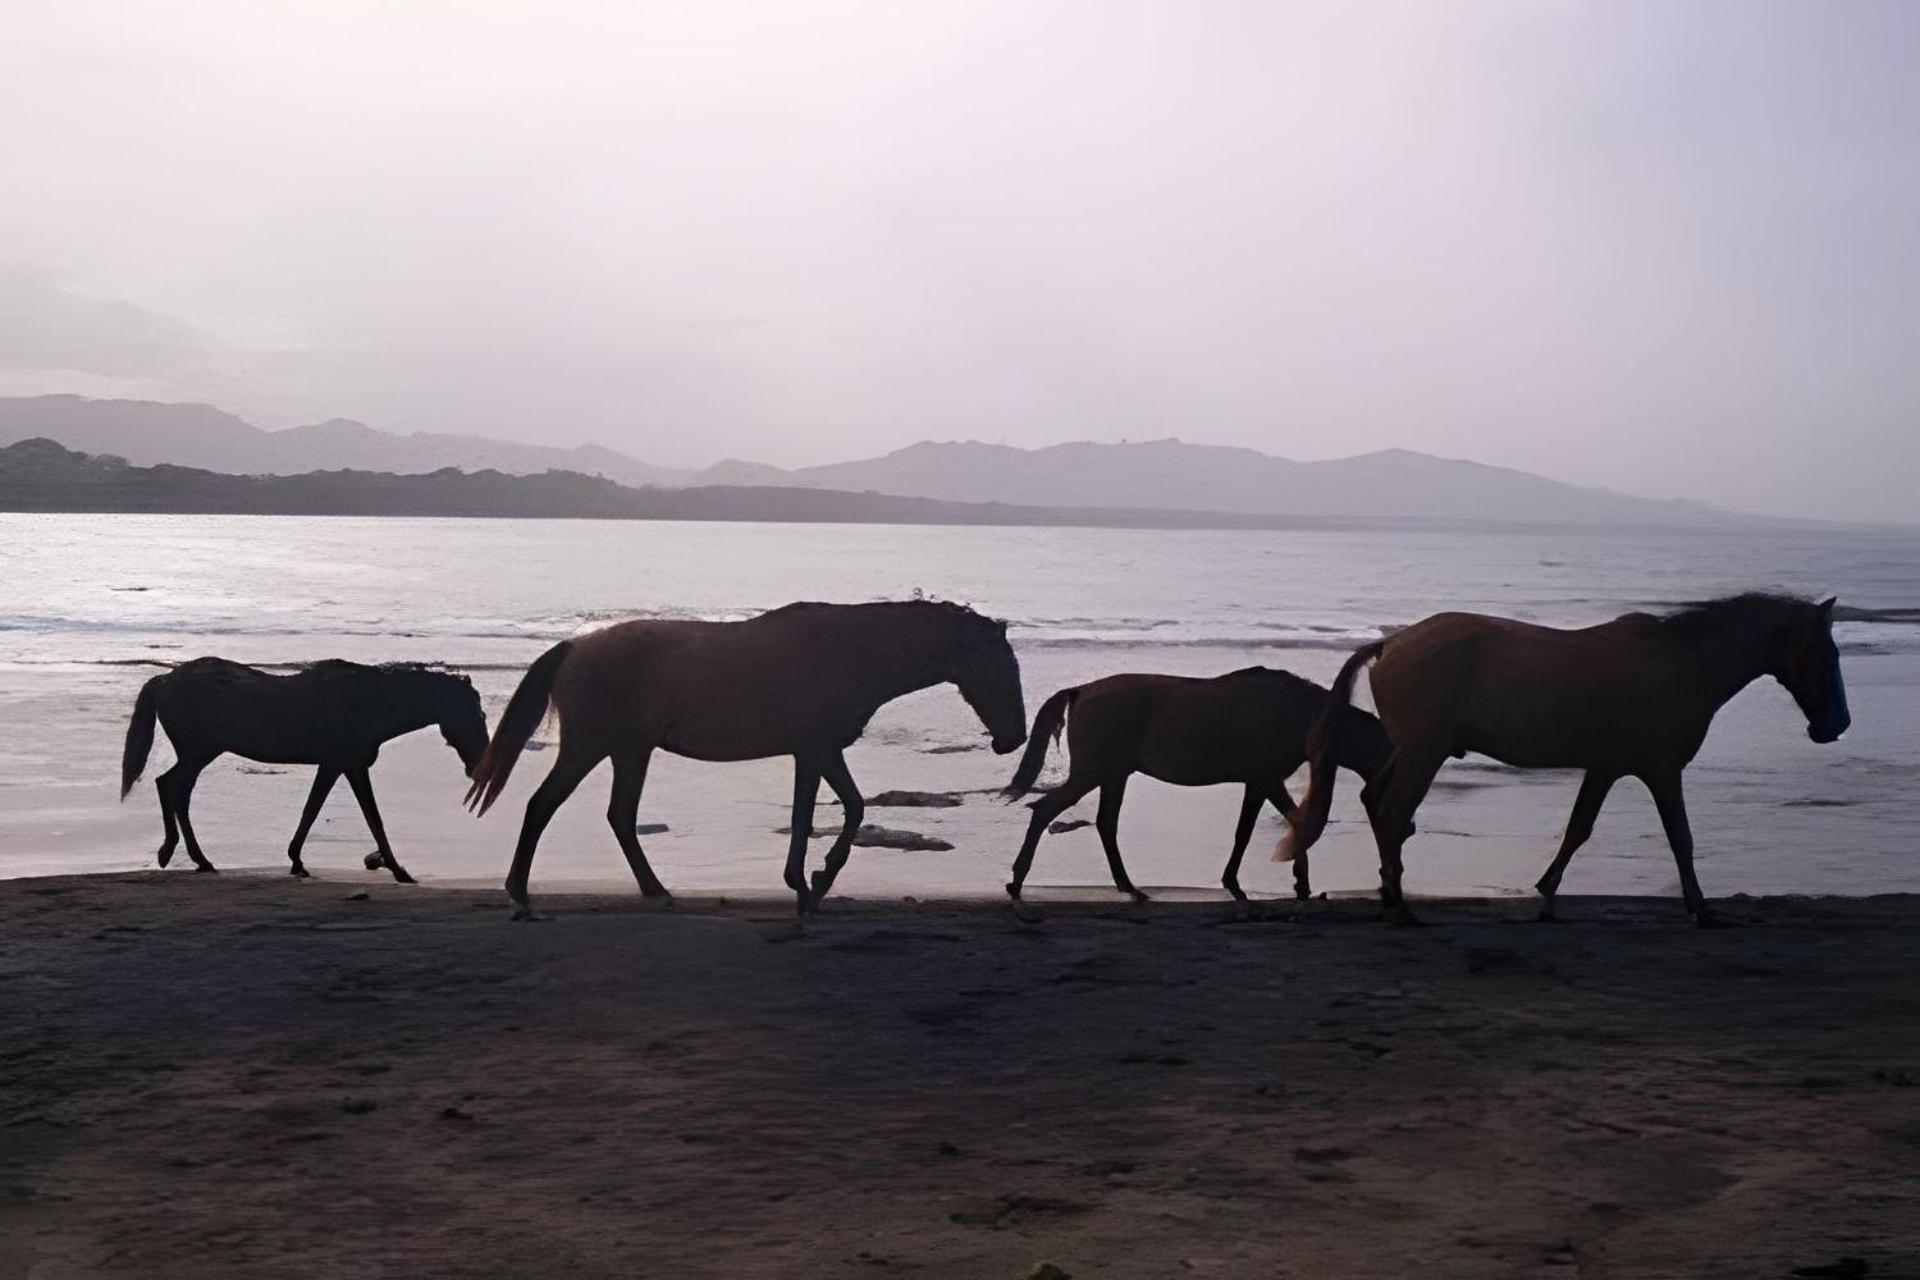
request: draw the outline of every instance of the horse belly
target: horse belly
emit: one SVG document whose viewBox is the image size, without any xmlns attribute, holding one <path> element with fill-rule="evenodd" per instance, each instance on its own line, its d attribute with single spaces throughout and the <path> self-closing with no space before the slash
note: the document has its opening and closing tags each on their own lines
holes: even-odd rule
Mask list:
<svg viewBox="0 0 1920 1280">
<path fill-rule="evenodd" d="M 1141 753 L 1138 763 L 1139 771 L 1160 781 L 1183 786 L 1202 786 L 1246 780 L 1250 770 L 1224 737 L 1211 740 L 1183 733 L 1173 740 L 1158 739 L 1149 742 Z"/>
<path fill-rule="evenodd" d="M 685 758 L 712 763 L 734 763 L 767 758 L 794 753 L 793 744 L 771 740 L 756 741 L 743 736 L 720 739 L 696 735 L 689 738 L 670 736 L 659 742 L 660 749 Z"/>
<path fill-rule="evenodd" d="M 650 734 L 662 749 L 677 755 L 708 762 L 734 762 L 845 749 L 861 736 L 865 723 L 852 724 L 819 708 L 762 707 L 743 712 L 736 708 L 732 714 L 717 714 L 713 708 L 689 709 L 655 722 L 658 728 Z"/>
<path fill-rule="evenodd" d="M 283 696 L 269 705 L 253 691 L 217 688 L 182 691 L 159 709 L 159 723 L 178 754 L 231 754 L 262 763 L 285 764 L 318 764 L 317 742 L 332 726 L 316 723 L 313 709 L 301 704 L 289 709 Z"/>
<path fill-rule="evenodd" d="M 1456 746 L 1520 768 L 1594 768 L 1616 763 L 1623 750 L 1624 732 L 1636 718 L 1632 698 L 1604 682 L 1579 683 L 1509 681 L 1496 696 L 1478 696 L 1469 704 Z"/>
</svg>

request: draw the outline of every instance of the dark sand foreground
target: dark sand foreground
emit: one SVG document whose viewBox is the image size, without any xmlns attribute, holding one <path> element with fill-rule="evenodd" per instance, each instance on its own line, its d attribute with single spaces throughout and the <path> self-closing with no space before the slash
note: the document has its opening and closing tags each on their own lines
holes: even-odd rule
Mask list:
<svg viewBox="0 0 1920 1280">
<path fill-rule="evenodd" d="M 510 925 L 499 894 L 180 873 L 0 883 L 0 1276 L 927 1276 L 1019 1278 L 1044 1259 L 1076 1277 L 1777 1276 L 1858 1257 L 1876 1278 L 1920 1271 L 1920 899 L 1731 901 L 1739 927 L 1697 932 L 1670 901 L 1566 899 L 1563 926 L 1533 925 L 1526 902 L 1427 903 L 1427 929 L 1388 928 L 1365 903 L 1272 904 L 1251 917 L 1216 903 L 1044 906 L 1022 921 L 1005 904 L 841 903 L 796 937 L 781 904 L 690 901 L 665 914 L 626 898 L 546 898 L 557 920 Z"/>
</svg>

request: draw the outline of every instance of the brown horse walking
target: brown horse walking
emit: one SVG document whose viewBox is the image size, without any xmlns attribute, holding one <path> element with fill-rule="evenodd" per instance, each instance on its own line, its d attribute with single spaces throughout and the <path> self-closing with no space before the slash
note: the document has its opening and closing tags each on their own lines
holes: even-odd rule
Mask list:
<svg viewBox="0 0 1920 1280">
<path fill-rule="evenodd" d="M 1136 772 L 1183 787 L 1238 783 L 1245 787 L 1234 842 L 1221 882 L 1235 899 L 1246 898 L 1237 878 L 1241 861 L 1262 805 L 1269 802 L 1285 817 L 1295 809 L 1283 783 L 1307 758 L 1308 731 L 1329 704 L 1327 689 L 1289 672 L 1253 667 L 1210 679 L 1145 673 L 1116 675 L 1057 692 L 1037 710 L 1029 746 L 1005 794 L 1012 800 L 1029 792 L 1040 772 L 1049 747 L 1066 723 L 1071 764 L 1067 779 L 1032 803 L 1033 815 L 1005 890 L 1018 900 L 1038 843 L 1050 822 L 1097 787 L 1101 790 L 1096 825 L 1116 888 L 1140 901 L 1147 897 L 1128 878 L 1117 843 L 1118 818 L 1128 780 Z M 1375 716 L 1342 703 L 1332 745 L 1334 762 L 1371 779 L 1390 754 L 1391 744 Z M 1295 894 L 1305 900 L 1310 894 L 1307 860 L 1302 856 L 1294 865 Z"/>
<path fill-rule="evenodd" d="M 1381 857 L 1383 903 L 1398 921 L 1414 921 L 1401 892 L 1401 846 L 1412 831 L 1411 819 L 1445 758 L 1470 750 L 1522 768 L 1577 768 L 1586 771 L 1563 842 L 1537 887 L 1543 898 L 1542 918 L 1552 919 L 1555 893 L 1572 854 L 1586 841 L 1609 790 L 1622 777 L 1638 777 L 1651 792 L 1676 861 L 1687 908 L 1700 924 L 1712 919 L 1693 870 L 1693 842 L 1683 800 L 1682 771 L 1697 753 L 1719 708 L 1757 678 L 1770 674 L 1787 688 L 1806 717 L 1810 739 L 1829 744 L 1845 732 L 1851 721 L 1831 625 L 1833 604 L 1756 593 L 1716 600 L 1661 617 L 1636 612 L 1591 628 L 1565 630 L 1470 614 L 1438 614 L 1355 652 L 1332 686 L 1336 705 L 1347 702 L 1360 667 L 1378 658 L 1370 676 L 1375 704 L 1395 748 L 1382 772 L 1362 791 Z M 1275 855 L 1280 861 L 1305 852 L 1322 833 L 1331 800 L 1335 761 L 1325 741 L 1316 740 L 1309 792 Z"/>
<path fill-rule="evenodd" d="M 288 851 L 291 875 L 306 877 L 301 849 L 335 781 L 346 776 L 378 848 L 368 866 L 385 866 L 399 882 L 413 881 L 392 854 L 374 796 L 369 773 L 385 741 L 436 723 L 470 774 L 487 745 L 486 722 L 478 695 L 467 677 L 407 664 L 368 666 L 340 660 L 322 661 L 282 676 L 212 656 L 190 661 L 146 682 L 137 698 L 123 753 L 122 799 L 144 770 L 158 720 L 174 747 L 177 762 L 156 780 L 164 824 L 164 841 L 157 854 L 159 866 L 167 867 L 181 835 L 197 871 L 215 871 L 199 847 L 189 816 L 192 792 L 200 772 L 218 756 L 230 752 L 260 762 L 318 765 L 317 773 Z"/>
<path fill-rule="evenodd" d="M 557 760 L 529 801 L 506 886 L 521 919 L 531 916 L 527 881 L 538 840 L 553 814 L 592 768 L 611 756 L 614 772 L 608 820 L 643 895 L 666 895 L 636 838 L 636 814 L 651 754 L 657 749 L 704 761 L 737 761 L 791 754 L 796 765 L 786 879 L 804 915 L 825 894 L 846 860 L 865 805 L 842 757 L 880 706 L 914 690 L 953 682 L 988 730 L 996 753 L 1015 751 L 1027 736 L 1018 665 L 1000 622 L 947 602 L 912 601 L 855 605 L 797 603 L 742 622 L 638 621 L 615 625 L 554 646 L 533 663 L 516 691 L 474 776 L 468 799 L 483 814 L 498 797 L 521 751 L 552 705 L 562 728 Z M 844 805 L 843 828 L 809 886 L 803 872 L 818 787 L 823 777 Z"/>
</svg>

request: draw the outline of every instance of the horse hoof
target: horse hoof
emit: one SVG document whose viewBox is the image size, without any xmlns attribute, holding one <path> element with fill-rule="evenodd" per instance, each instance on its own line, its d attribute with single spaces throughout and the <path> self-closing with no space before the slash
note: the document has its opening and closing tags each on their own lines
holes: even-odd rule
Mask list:
<svg viewBox="0 0 1920 1280">
<path fill-rule="evenodd" d="M 1247 895 L 1240 885 L 1233 881 L 1222 881 L 1223 887 L 1235 901 L 1247 902 Z"/>
<path fill-rule="evenodd" d="M 414 884 L 418 881 L 402 868 L 396 866 L 392 868 L 393 878 L 396 882 L 406 884 Z"/>
<path fill-rule="evenodd" d="M 299 878 L 310 878 L 310 873 L 303 865 L 295 864 L 289 867 L 289 874 L 294 877 Z"/>
<path fill-rule="evenodd" d="M 1017 883 L 1009 882 L 1004 885 L 1005 891 L 1011 900 L 1017 902 L 1021 901 L 1021 886 Z"/>
<path fill-rule="evenodd" d="M 167 867 L 175 854 L 173 848 L 162 848 L 157 853 L 157 863 L 159 867 L 163 869 Z"/>
<path fill-rule="evenodd" d="M 510 922 L 530 922 L 535 923 L 548 921 L 550 917 L 537 912 L 529 905 L 523 904 L 516 909 L 510 918 Z"/>
<path fill-rule="evenodd" d="M 218 869 L 209 863 L 203 862 L 195 865 L 195 873 L 209 873 L 218 874 Z"/>
</svg>

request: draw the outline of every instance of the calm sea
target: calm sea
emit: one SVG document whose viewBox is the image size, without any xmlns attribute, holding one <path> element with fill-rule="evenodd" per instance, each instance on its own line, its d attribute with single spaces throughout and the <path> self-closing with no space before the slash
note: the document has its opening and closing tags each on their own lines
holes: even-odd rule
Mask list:
<svg viewBox="0 0 1920 1280">
<path fill-rule="evenodd" d="M 1353 644 L 1441 609 L 1473 609 L 1568 625 L 1754 587 L 1837 594 L 1852 611 L 1838 628 L 1856 723 L 1842 744 L 1814 747 L 1785 691 L 1762 681 L 1727 708 L 1688 779 L 1703 879 L 1710 893 L 1920 891 L 1912 833 L 1920 814 L 1920 625 L 1875 615 L 1920 606 L 1920 532 L 1832 531 L 1773 526 L 1711 532 L 1534 531 L 1505 529 L 1256 532 L 522 521 L 0 515 L 0 876 L 149 866 L 160 823 L 149 787 L 116 804 L 117 754 L 136 688 L 162 664 L 208 653 L 264 664 L 327 658 L 435 660 L 471 670 L 495 716 L 524 664 L 555 639 L 630 616 L 736 618 L 795 599 L 856 601 L 924 594 L 965 601 L 1009 620 L 1033 707 L 1054 688 L 1120 670 L 1214 673 L 1262 663 L 1325 679 Z M 1026 817 L 985 794 L 1008 774 L 953 691 L 934 689 L 889 706 L 848 760 L 865 789 L 912 788 L 971 792 L 957 809 L 874 811 L 869 820 L 941 835 L 958 846 L 949 854 L 858 850 L 840 886 L 850 894 L 997 893 Z M 1448 766 L 1408 849 L 1409 885 L 1420 891 L 1523 891 L 1549 859 L 1575 788 L 1566 774 L 1521 775 L 1472 759 Z M 644 841 L 661 876 L 679 889 L 777 889 L 789 778 L 784 762 L 720 765 L 656 761 L 640 818 L 669 828 Z M 465 779 L 435 733 L 393 743 L 374 776 L 398 851 L 414 872 L 428 879 L 498 881 L 542 757 L 529 757 L 499 808 L 478 822 L 458 806 Z M 1142 885 L 1213 886 L 1229 842 L 1238 796 L 1223 788 L 1186 791 L 1140 780 L 1130 789 L 1121 842 Z M 305 774 L 226 759 L 207 772 L 195 799 L 196 824 L 212 860 L 226 867 L 278 867 L 308 781 Z M 1567 892 L 1673 892 L 1672 865 L 1643 792 L 1621 787 L 1568 877 Z M 547 835 L 535 884 L 624 883 L 624 865 L 604 825 L 605 775 L 591 778 Z M 1376 868 L 1350 783 L 1344 783 L 1335 825 L 1315 859 L 1321 886 L 1369 888 Z M 307 857 L 321 875 L 357 879 L 368 840 L 344 788 L 329 805 Z M 1103 885 L 1105 868 L 1090 830 L 1043 843 L 1033 884 Z M 1247 867 L 1249 887 L 1280 892 L 1288 876 L 1263 858 L 1276 827 L 1270 817 Z M 163 740 L 148 776 L 166 766 Z"/>
</svg>

